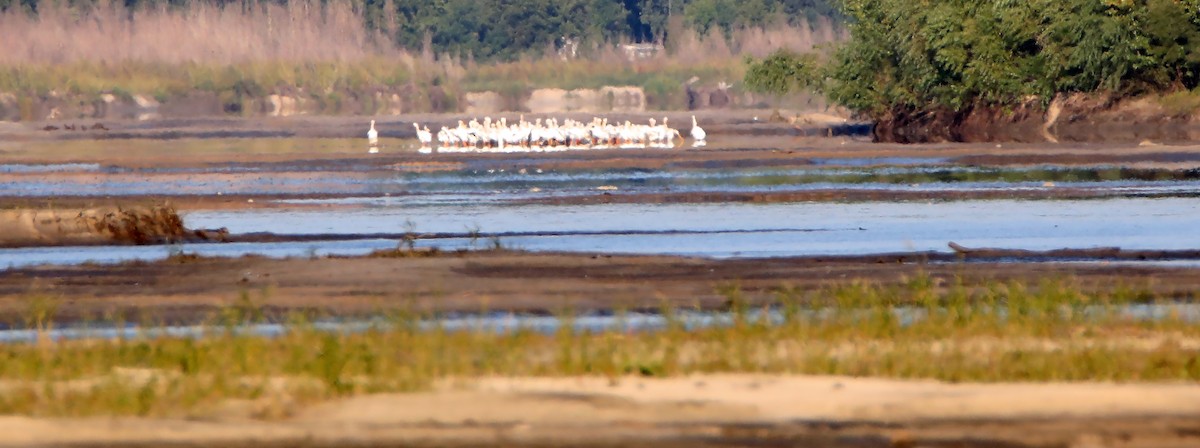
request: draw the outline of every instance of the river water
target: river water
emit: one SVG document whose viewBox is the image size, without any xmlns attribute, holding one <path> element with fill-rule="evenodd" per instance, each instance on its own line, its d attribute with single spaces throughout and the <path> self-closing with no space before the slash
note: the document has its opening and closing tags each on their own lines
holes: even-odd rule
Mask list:
<svg viewBox="0 0 1200 448">
<path fill-rule="evenodd" d="M 1118 246 L 1124 249 L 1161 249 L 1200 248 L 1200 232 L 1195 231 L 1200 215 L 1200 201 L 1189 198 L 1121 198 L 1097 200 L 996 200 L 929 202 L 799 203 L 527 205 L 449 200 L 417 203 L 407 200 L 375 198 L 339 200 L 331 202 L 366 202 L 370 206 L 324 209 L 308 207 L 189 212 L 183 216 L 186 226 L 197 228 L 227 227 L 232 233 L 267 232 L 287 234 L 442 233 L 464 233 L 476 229 L 485 233 L 534 233 L 498 238 L 505 247 L 537 251 L 575 251 L 635 254 L 670 254 L 713 257 L 775 257 L 805 255 L 846 255 L 912 251 L 947 251 L 950 240 L 968 247 L 995 247 L 1037 250 Z M 61 247 L 0 250 L 0 268 L 49 263 L 64 264 L 160 259 L 179 252 L 218 256 L 237 256 L 251 253 L 274 257 L 364 254 L 374 250 L 397 247 L 398 240 L 364 239 L 271 243 L 188 244 L 168 246 Z M 418 240 L 417 246 L 447 249 L 483 247 L 492 241 L 447 238 Z"/>
<path fill-rule="evenodd" d="M 776 168 L 561 170 L 541 169 L 518 160 L 469 162 L 464 169 L 424 173 L 397 171 L 386 166 L 345 164 L 312 168 L 295 164 L 257 165 L 220 164 L 192 168 L 138 169 L 89 164 L 1 165 L 0 195 L 41 197 L 158 194 L 174 195 L 261 194 L 323 194 L 336 199 L 281 200 L 274 207 L 186 212 L 183 221 L 188 228 L 226 228 L 234 234 L 258 232 L 307 235 L 338 234 L 336 240 L 277 243 L 186 244 L 170 246 L 71 247 L 0 249 L 0 269 L 41 264 L 110 263 L 131 260 L 156 260 L 179 252 L 216 256 L 255 254 L 273 257 L 356 255 L 397 247 L 398 240 L 373 238 L 368 234 L 465 234 L 473 231 L 500 235 L 498 242 L 506 247 L 536 251 L 576 251 L 633 254 L 669 254 L 723 258 L 864 254 L 915 251 L 947 251 L 951 241 L 967 246 L 1038 250 L 1119 246 L 1124 249 L 1199 249 L 1200 183 L 1196 170 L 1133 171 L 1111 166 L 1077 167 L 993 167 L 957 166 L 937 158 L 875 158 L 871 159 L 812 159 L 809 166 Z M 916 192 L 1037 190 L 1052 188 L 1098 191 L 1096 200 L 985 200 L 882 202 L 708 203 L 553 205 L 530 202 L 552 196 L 695 192 L 781 192 L 832 189 L 890 190 Z M 486 247 L 497 241 L 422 237 L 415 245 L 448 249 Z M 56 173 L 52 181 L 41 173 Z"/>
</svg>

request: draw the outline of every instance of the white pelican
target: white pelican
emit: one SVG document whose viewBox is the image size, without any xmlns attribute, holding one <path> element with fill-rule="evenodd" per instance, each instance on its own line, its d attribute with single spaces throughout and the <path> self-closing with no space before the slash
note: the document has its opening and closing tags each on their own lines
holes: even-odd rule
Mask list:
<svg viewBox="0 0 1200 448">
<path fill-rule="evenodd" d="M 375 127 L 375 120 L 371 120 L 370 124 L 370 128 L 367 132 L 367 137 L 369 145 L 373 147 L 378 144 L 378 133 Z"/>
<path fill-rule="evenodd" d="M 418 124 L 414 122 L 413 125 L 416 130 L 417 137 L 421 144 L 421 148 L 427 148 L 431 147 L 432 139 L 432 133 L 427 129 L 429 128 L 422 129 Z"/>
<path fill-rule="evenodd" d="M 705 140 L 707 135 L 705 131 L 698 125 L 696 117 L 694 115 L 692 116 L 693 126 L 691 130 L 691 135 L 694 140 L 693 147 L 698 147 L 705 146 L 706 142 Z"/>
</svg>

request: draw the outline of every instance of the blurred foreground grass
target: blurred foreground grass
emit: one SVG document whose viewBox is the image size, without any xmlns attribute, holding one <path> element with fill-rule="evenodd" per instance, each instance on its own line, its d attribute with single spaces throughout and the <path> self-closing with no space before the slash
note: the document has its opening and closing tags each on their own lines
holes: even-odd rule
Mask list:
<svg viewBox="0 0 1200 448">
<path fill-rule="evenodd" d="M 37 342 L 0 344 L 0 413 L 48 416 L 121 415 L 189 416 L 237 398 L 286 404 L 262 407 L 259 418 L 280 417 L 296 406 L 347 395 L 426 390 L 442 379 L 490 376 L 670 376 L 696 373 L 741 372 L 924 378 L 952 381 L 1200 381 L 1200 327 L 1171 309 L 1177 304 L 1134 288 L 1116 288 L 1105 294 L 1083 293 L 1074 279 L 1047 279 L 1035 284 L 1007 283 L 937 285 L 930 277 L 917 276 L 898 288 L 852 283 L 815 291 L 779 286 L 772 305 L 750 305 L 735 284 L 719 288 L 729 302 L 724 325 L 688 329 L 686 317 L 692 310 L 660 309 L 667 323 L 664 329 L 645 331 L 618 328 L 601 332 L 573 330 L 573 312 L 563 311 L 559 330 L 546 334 L 529 329 L 501 333 L 483 327 L 453 332 L 432 323 L 436 318 L 399 309 L 389 312 L 380 327 L 360 332 L 335 332 L 318 329 L 307 317 L 291 316 L 282 335 L 274 337 L 248 336 L 238 326 L 260 321 L 264 313 L 249 295 L 211 319 L 210 333 L 204 338 L 141 337 L 113 340 L 52 341 L 43 336 Z M 57 307 L 54 300 L 33 297 L 25 326 L 48 331 Z M 1131 315 L 1131 308 L 1155 303 L 1164 312 L 1152 319 Z"/>
</svg>

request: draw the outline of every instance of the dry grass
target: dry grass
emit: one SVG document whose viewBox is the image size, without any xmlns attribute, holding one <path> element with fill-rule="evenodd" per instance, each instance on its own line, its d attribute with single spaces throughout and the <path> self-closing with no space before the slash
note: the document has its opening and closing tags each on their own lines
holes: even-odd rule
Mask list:
<svg viewBox="0 0 1200 448">
<path fill-rule="evenodd" d="M 402 53 L 366 32 L 361 25 L 358 15 L 345 3 L 331 2 L 324 6 L 317 2 L 298 1 L 284 6 L 265 2 L 251 7 L 220 7 L 202 4 L 183 9 L 162 9 L 131 12 L 121 5 L 100 5 L 89 11 L 80 11 L 48 2 L 35 18 L 14 9 L 0 17 L 0 27 L 6 50 L 0 53 L 0 65 L 96 64 L 111 65 L 130 63 L 233 65 L 267 61 L 312 62 L 352 62 L 380 56 L 397 56 Z"/>
<path fill-rule="evenodd" d="M 461 67 L 458 57 L 432 55 L 428 49 L 401 49 L 390 44 L 386 37 L 369 32 L 362 26 L 361 17 L 346 4 L 296 0 L 283 5 L 268 3 L 222 7 L 204 4 L 181 8 L 130 11 L 120 5 L 102 3 L 85 11 L 60 4 L 46 3 L 35 17 L 14 9 L 0 15 L 0 36 L 4 37 L 5 51 L 0 53 L 0 65 L 96 64 L 107 65 L 130 63 L 235 65 L 268 61 L 307 62 L 352 62 L 381 57 L 400 57 L 410 65 L 449 60 Z M 581 50 L 585 57 L 619 65 L 708 64 L 746 55 L 761 57 L 781 48 L 803 53 L 845 37 L 843 32 L 827 19 L 813 25 L 803 22 L 796 26 L 783 24 L 734 30 L 728 40 L 718 29 L 705 36 L 683 27 L 668 46 L 669 51 L 638 64 L 629 62 L 620 48 L 621 41 Z M 548 51 L 544 58 L 559 59 Z"/>
<path fill-rule="evenodd" d="M 1166 114 L 1176 117 L 1182 117 L 1191 116 L 1200 110 L 1200 92 L 1183 90 L 1166 94 L 1157 98 L 1158 103 Z"/>
<path fill-rule="evenodd" d="M 513 62 L 483 65 L 467 62 L 462 77 L 452 77 L 457 87 L 464 91 L 491 90 L 510 97 L 519 97 L 534 88 L 551 87 L 566 89 L 595 88 L 606 86 L 638 86 L 645 90 L 650 108 L 665 109 L 685 108 L 686 100 L 683 84 L 693 78 L 698 79 L 701 85 L 711 86 L 723 82 L 736 87 L 744 76 L 744 56 L 761 56 L 781 48 L 802 52 L 818 51 L 840 39 L 843 35 L 832 23 L 823 22 L 813 27 L 780 25 L 769 28 L 748 28 L 735 31 L 730 40 L 718 31 L 702 36 L 689 29 L 681 30 L 663 52 L 644 59 L 631 60 L 618 44 L 605 45 L 585 51 L 579 59 L 565 61 L 551 57 L 525 59 Z"/>
<path fill-rule="evenodd" d="M 151 95 L 161 101 L 195 91 L 215 92 L 224 100 L 239 102 L 275 93 L 301 94 L 322 103 L 339 104 L 338 97 L 355 96 L 381 90 L 399 92 L 416 99 L 406 103 L 407 111 L 455 110 L 458 97 L 467 91 L 494 90 L 511 99 L 518 99 L 533 89 L 544 87 L 570 88 L 627 85 L 643 87 L 649 95 L 652 109 L 679 106 L 683 83 L 694 76 L 709 85 L 740 80 L 743 72 L 742 55 L 762 56 L 780 47 L 805 52 L 841 38 L 842 34 L 831 22 L 735 30 L 729 39 L 717 32 L 703 37 L 681 27 L 665 51 L 643 60 L 629 60 L 617 42 L 580 49 L 578 59 L 562 60 L 552 52 L 509 62 L 479 64 L 468 55 L 437 55 L 426 49 L 397 48 L 385 38 L 365 29 L 358 14 L 345 4 L 336 2 L 296 1 L 284 4 L 254 3 L 129 11 L 120 5 L 101 3 L 87 11 L 49 2 L 34 17 L 15 10 L 0 15 L 0 36 L 5 48 L 0 54 L 0 93 L 13 93 L 22 98 L 72 97 L 87 101 L 104 92 L 128 99 L 132 94 Z"/>
</svg>

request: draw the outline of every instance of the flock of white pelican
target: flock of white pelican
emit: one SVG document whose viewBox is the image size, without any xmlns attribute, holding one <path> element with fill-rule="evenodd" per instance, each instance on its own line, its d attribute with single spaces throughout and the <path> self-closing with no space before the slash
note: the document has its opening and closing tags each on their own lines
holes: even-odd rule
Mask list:
<svg viewBox="0 0 1200 448">
<path fill-rule="evenodd" d="M 635 124 L 628 121 L 621 123 L 609 123 L 608 119 L 594 118 L 588 123 L 567 119 L 560 122 L 554 118 L 529 122 L 522 117 L 517 123 L 508 123 L 506 119 L 493 120 L 488 116 L 481 121 L 473 119 L 468 122 L 459 121 L 456 127 L 441 127 L 435 135 L 429 128 L 413 123 L 422 152 L 433 152 L 435 145 L 438 152 L 534 152 L 621 148 L 675 148 L 677 140 L 685 140 L 680 132 L 669 126 L 667 117 L 660 123 L 651 117 L 648 124 Z M 693 140 L 693 147 L 705 146 L 707 135 L 693 115 L 690 135 Z M 378 152 L 378 133 L 373 119 L 367 134 L 372 153 Z"/>
</svg>

